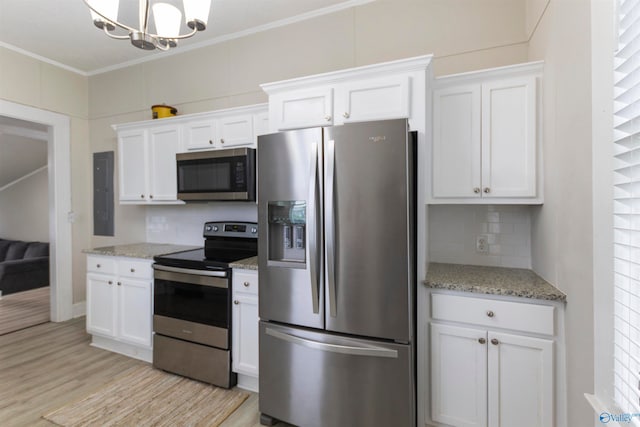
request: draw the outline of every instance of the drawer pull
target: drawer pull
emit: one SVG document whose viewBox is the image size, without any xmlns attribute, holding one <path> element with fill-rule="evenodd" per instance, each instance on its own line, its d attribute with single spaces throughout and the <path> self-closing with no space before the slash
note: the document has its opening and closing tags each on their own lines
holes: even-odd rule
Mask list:
<svg viewBox="0 0 640 427">
<path fill-rule="evenodd" d="M 120 286 L 121 286 L 121 282 L 117 282 L 117 285 Z"/>
<path fill-rule="evenodd" d="M 108 282 L 109 285 L 112 285 L 113 283 L 110 279 Z"/>
<path fill-rule="evenodd" d="M 238 300 L 234 300 L 234 304 L 237 305 L 239 304 L 239 301 Z"/>
<path fill-rule="evenodd" d="M 494 345 L 498 345 L 499 343 L 498 339 L 494 338 L 492 340 L 491 338 L 491 343 Z"/>
<path fill-rule="evenodd" d="M 486 339 L 484 338 L 479 338 L 478 341 L 480 344 L 484 344 L 486 343 Z"/>
<path fill-rule="evenodd" d="M 493 311 L 489 310 L 490 311 L 487 311 L 486 315 L 491 318 L 495 316 L 493 315 L 495 315 Z"/>
<path fill-rule="evenodd" d="M 134 273 L 135 271 L 134 267 L 133 269 L 132 267 L 130 270 L 131 273 Z"/>
<path fill-rule="evenodd" d="M 250 282 L 245 281 L 243 284 L 245 287 L 249 287 L 250 286 Z"/>
<path fill-rule="evenodd" d="M 101 264 L 97 264 L 96 266 L 97 268 L 101 268 Z"/>
</svg>

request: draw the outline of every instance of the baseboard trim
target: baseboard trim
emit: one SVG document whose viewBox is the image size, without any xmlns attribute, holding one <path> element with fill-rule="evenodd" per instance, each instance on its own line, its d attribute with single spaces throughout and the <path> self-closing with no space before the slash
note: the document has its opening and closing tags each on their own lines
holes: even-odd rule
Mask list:
<svg viewBox="0 0 640 427">
<path fill-rule="evenodd" d="M 73 304 L 72 309 L 72 314 L 73 318 L 76 318 L 81 317 L 86 315 L 86 301 L 81 302 Z"/>
</svg>

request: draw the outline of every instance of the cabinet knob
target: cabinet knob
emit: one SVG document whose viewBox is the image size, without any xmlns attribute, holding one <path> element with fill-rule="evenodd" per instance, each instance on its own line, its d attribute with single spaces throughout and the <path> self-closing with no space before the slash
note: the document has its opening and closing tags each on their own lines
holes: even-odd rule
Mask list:
<svg viewBox="0 0 640 427">
<path fill-rule="evenodd" d="M 237 305 L 239 304 L 239 301 L 238 300 L 234 300 L 234 304 Z"/>
<path fill-rule="evenodd" d="M 350 116 L 351 115 L 347 112 L 344 112 L 343 115 L 344 118 L 349 118 Z"/>
<path fill-rule="evenodd" d="M 491 338 L 491 343 L 494 345 L 498 345 L 499 343 L 498 339 L 494 338 L 492 340 Z"/>
<path fill-rule="evenodd" d="M 243 284 L 245 287 L 249 287 L 250 286 L 250 282 L 245 281 Z"/>
<path fill-rule="evenodd" d="M 101 264 L 96 264 L 97 269 L 98 268 L 101 268 Z"/>
<path fill-rule="evenodd" d="M 324 117 L 326 121 L 331 121 L 332 117 L 329 115 L 327 115 Z"/>
<path fill-rule="evenodd" d="M 221 144 L 224 144 L 225 142 L 223 138 L 221 138 L 220 141 Z"/>
<path fill-rule="evenodd" d="M 133 269 L 132 267 L 130 270 L 131 273 L 134 273 L 135 271 L 134 267 Z"/>
<path fill-rule="evenodd" d="M 484 338 L 479 338 L 478 341 L 480 344 L 484 344 L 486 343 L 486 339 Z"/>
<path fill-rule="evenodd" d="M 212 145 L 213 145 L 213 141 L 211 140 L 209 140 L 209 144 Z"/>
<path fill-rule="evenodd" d="M 489 310 L 486 314 L 487 316 L 492 318 L 495 315 L 493 311 Z"/>
<path fill-rule="evenodd" d="M 473 190 L 473 191 L 475 194 L 479 194 L 481 190 L 479 189 L 481 188 L 475 187 Z"/>
<path fill-rule="evenodd" d="M 150 195 L 149 198 L 152 199 L 153 199 L 153 195 Z"/>
<path fill-rule="evenodd" d="M 484 193 L 488 194 L 491 191 L 489 187 L 485 187 L 484 189 Z"/>
<path fill-rule="evenodd" d="M 117 285 L 120 286 L 121 286 L 121 282 L 117 282 Z"/>
<path fill-rule="evenodd" d="M 110 279 L 108 282 L 109 285 L 112 285 L 113 283 Z"/>
<path fill-rule="evenodd" d="M 140 196 L 143 200 L 144 198 L 144 194 L 141 194 Z"/>
</svg>

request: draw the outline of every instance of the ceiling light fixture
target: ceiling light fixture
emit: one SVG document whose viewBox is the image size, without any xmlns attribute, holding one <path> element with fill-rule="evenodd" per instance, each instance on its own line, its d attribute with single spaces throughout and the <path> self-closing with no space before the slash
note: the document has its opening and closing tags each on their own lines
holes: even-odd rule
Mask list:
<svg viewBox="0 0 640 427">
<path fill-rule="evenodd" d="M 210 8 L 211 0 L 183 0 L 183 7 L 185 18 L 185 22 L 190 31 L 180 35 L 182 15 L 180 9 L 169 3 L 163 2 L 154 2 L 152 6 L 149 0 L 139 0 L 139 28 L 131 27 L 118 21 L 119 0 L 83 0 L 90 10 L 94 25 L 105 32 L 109 37 L 116 39 L 129 39 L 133 45 L 141 49 L 148 50 L 160 49 L 164 51 L 177 46 L 177 40 L 192 37 L 195 33 L 206 29 Z M 150 33 L 149 24 L 151 12 L 153 13 L 156 34 Z M 128 35 L 115 34 L 116 28 L 122 29 L 128 32 Z"/>
</svg>

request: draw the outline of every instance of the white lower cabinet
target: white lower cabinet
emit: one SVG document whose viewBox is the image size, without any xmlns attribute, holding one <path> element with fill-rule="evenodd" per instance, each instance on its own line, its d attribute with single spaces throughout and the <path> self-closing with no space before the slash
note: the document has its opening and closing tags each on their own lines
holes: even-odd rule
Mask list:
<svg viewBox="0 0 640 427">
<path fill-rule="evenodd" d="M 87 332 L 92 334 L 92 345 L 150 362 L 152 358 L 152 296 L 153 280 L 152 261 L 140 259 L 90 255 L 87 259 Z"/>
<path fill-rule="evenodd" d="M 232 370 L 238 374 L 238 386 L 253 391 L 258 391 L 259 351 L 258 344 L 258 273 L 254 270 L 240 270 L 234 269 L 232 281 L 232 298 L 233 302 L 232 313 Z"/>
<path fill-rule="evenodd" d="M 537 307 L 544 308 L 529 318 L 533 329 L 539 321 L 548 323 L 547 315 L 553 320 L 553 307 L 485 299 L 436 294 L 432 300 L 433 314 L 443 313 L 451 319 L 457 305 L 472 307 L 461 314 L 465 322 L 477 310 L 479 320 L 473 324 L 450 324 L 435 317 L 430 325 L 431 363 L 431 419 L 437 425 L 464 427 L 508 427 L 512 426 L 535 427 L 548 427 L 554 425 L 554 342 L 551 336 L 547 338 L 526 334 L 527 324 L 519 325 L 519 331 L 509 332 L 497 331 L 485 326 L 493 320 L 497 322 L 518 312 Z"/>
</svg>

